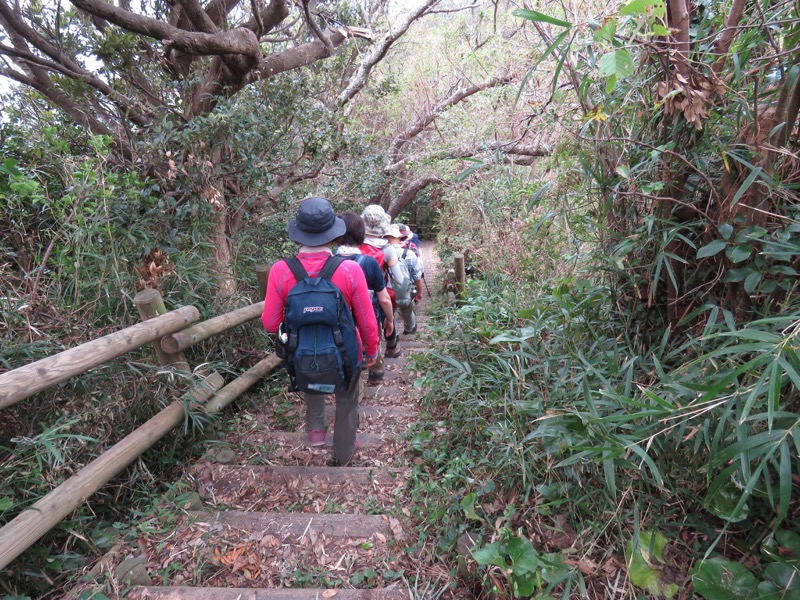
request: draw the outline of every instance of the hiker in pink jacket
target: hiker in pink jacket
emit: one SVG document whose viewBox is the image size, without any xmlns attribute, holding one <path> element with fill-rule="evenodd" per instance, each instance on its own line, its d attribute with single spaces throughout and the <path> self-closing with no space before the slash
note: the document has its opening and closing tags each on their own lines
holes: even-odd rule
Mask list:
<svg viewBox="0 0 800 600">
<path fill-rule="evenodd" d="M 346 230 L 344 222 L 336 216 L 328 200 L 321 198 L 308 198 L 300 204 L 296 217 L 290 221 L 288 228 L 289 238 L 300 245 L 297 256 L 310 277 L 318 276 L 327 258 L 332 255 L 331 246 Z M 361 350 L 366 354 L 366 367 L 374 365 L 378 352 L 378 326 L 364 274 L 360 266 L 354 261 L 343 261 L 330 280 L 341 292 L 356 321 Z M 350 380 L 346 390 L 336 394 L 336 416 L 333 440 L 334 452 L 340 465 L 348 465 L 358 444 L 357 435 L 361 363 Z M 279 326 L 284 319 L 284 310 L 288 294 L 297 281 L 285 261 L 277 261 L 270 270 L 264 307 L 261 319 L 266 331 L 277 334 Z M 302 394 L 306 404 L 306 421 L 309 446 L 324 446 L 326 437 L 325 394 Z"/>
</svg>

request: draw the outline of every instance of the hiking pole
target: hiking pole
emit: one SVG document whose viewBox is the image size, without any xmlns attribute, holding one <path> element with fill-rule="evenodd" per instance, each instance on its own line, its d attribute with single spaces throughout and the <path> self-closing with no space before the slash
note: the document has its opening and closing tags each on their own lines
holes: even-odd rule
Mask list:
<svg viewBox="0 0 800 600">
<path fill-rule="evenodd" d="M 429 288 L 423 272 L 422 277 L 422 279 L 429 297 L 431 297 L 430 289 Z"/>
</svg>

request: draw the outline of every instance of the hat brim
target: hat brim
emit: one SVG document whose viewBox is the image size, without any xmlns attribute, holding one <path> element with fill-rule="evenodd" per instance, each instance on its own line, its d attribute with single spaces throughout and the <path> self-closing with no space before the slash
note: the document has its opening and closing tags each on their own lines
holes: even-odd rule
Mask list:
<svg viewBox="0 0 800 600">
<path fill-rule="evenodd" d="M 382 238 L 388 233 L 388 228 L 380 227 L 365 227 L 365 234 L 366 236 Z"/>
<path fill-rule="evenodd" d="M 319 246 L 324 245 L 332 241 L 346 233 L 346 224 L 340 217 L 336 217 L 333 226 L 329 229 L 325 231 L 317 233 L 311 233 L 303 231 L 297 227 L 296 219 L 291 219 L 288 225 L 288 233 L 290 240 L 296 243 L 308 246 Z"/>
</svg>

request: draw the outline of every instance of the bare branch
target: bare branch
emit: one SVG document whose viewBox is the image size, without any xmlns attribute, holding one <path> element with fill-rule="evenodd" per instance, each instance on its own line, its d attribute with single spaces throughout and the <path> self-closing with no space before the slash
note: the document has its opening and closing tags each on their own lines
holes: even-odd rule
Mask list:
<svg viewBox="0 0 800 600">
<path fill-rule="evenodd" d="M 169 46 L 190 55 L 219 55 L 232 54 L 247 57 L 255 65 L 262 56 L 257 38 L 252 31 L 241 27 L 216 33 L 190 32 L 154 19 L 115 7 L 104 0 L 73 0 L 72 4 L 89 14 L 100 17 L 129 31 L 157 39 Z"/>
<path fill-rule="evenodd" d="M 180 4 L 189 18 L 193 26 L 202 32 L 209 33 L 216 33 L 218 30 L 215 24 L 200 4 L 198 0 L 177 0 Z"/>
<path fill-rule="evenodd" d="M 404 145 L 425 130 L 444 111 L 467 98 L 481 91 L 509 83 L 513 79 L 509 76 L 494 77 L 480 84 L 474 84 L 468 87 L 460 86 L 453 93 L 415 121 L 405 130 L 395 137 L 389 148 L 387 170 L 390 170 L 392 165 L 400 161 L 400 156 Z"/>
<path fill-rule="evenodd" d="M 275 184 L 266 194 L 258 196 L 251 201 L 250 206 L 253 208 L 257 208 L 274 201 L 278 199 L 283 192 L 300 182 L 318 177 L 322 169 L 322 165 L 308 171 L 298 174 L 294 174 L 294 168 L 278 177 Z"/>
<path fill-rule="evenodd" d="M 461 12 L 467 10 L 471 10 L 479 7 L 478 1 L 474 0 L 472 4 L 460 7 L 453 8 L 449 9 L 445 9 L 431 10 L 428 14 L 445 14 Z"/>
<path fill-rule="evenodd" d="M 321 41 L 313 41 L 263 58 L 258 66 L 250 75 L 249 82 L 270 78 L 277 74 L 309 65 L 328 56 L 327 49 Z M 336 29 L 327 31 L 327 37 L 336 48 L 347 40 L 342 30 Z"/>
<path fill-rule="evenodd" d="M 334 50 L 334 47 L 324 32 L 322 32 L 311 14 L 312 7 L 316 4 L 316 0 L 301 0 L 303 9 L 307 24 L 319 40 L 324 44 L 329 56 L 333 54 Z"/>
<path fill-rule="evenodd" d="M 524 165 L 533 164 L 535 158 L 549 155 L 551 151 L 549 147 L 523 145 L 516 141 L 509 142 L 492 142 L 470 146 L 462 146 L 448 149 L 434 153 L 430 153 L 416 159 L 421 162 L 425 162 L 438 160 L 461 159 L 492 153 L 498 153 L 502 155 L 502 160 L 513 164 Z M 396 173 L 402 170 L 412 158 L 405 158 L 387 168 L 388 173 Z"/>
<path fill-rule="evenodd" d="M 375 45 L 370 53 L 364 59 L 353 77 L 345 89 L 339 94 L 338 102 L 341 106 L 353 99 L 366 85 L 370 72 L 385 56 L 392 45 L 405 34 L 412 23 L 421 17 L 433 7 L 437 5 L 441 0 L 428 0 L 422 5 L 407 15 L 394 27 L 390 27 L 386 33 Z"/>
<path fill-rule="evenodd" d="M 739 30 L 738 26 L 743 14 L 746 0 L 734 0 L 734 2 L 725 24 L 722 34 L 718 40 L 714 50 L 717 58 L 712 66 L 713 73 L 719 76 L 725 64 L 727 58 L 727 54 L 733 41 Z"/>
<path fill-rule="evenodd" d="M 387 211 L 390 216 L 395 217 L 399 215 L 405 208 L 417 195 L 423 189 L 434 184 L 442 184 L 446 182 L 440 177 L 436 175 L 425 175 L 405 184 Z"/>
</svg>

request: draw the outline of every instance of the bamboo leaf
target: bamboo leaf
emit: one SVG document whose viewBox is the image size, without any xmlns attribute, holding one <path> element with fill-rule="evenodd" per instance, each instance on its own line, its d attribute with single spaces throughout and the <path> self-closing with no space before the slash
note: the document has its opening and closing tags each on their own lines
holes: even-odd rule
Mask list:
<svg viewBox="0 0 800 600">
<path fill-rule="evenodd" d="M 664 487 L 663 479 L 657 466 L 647 453 L 637 444 L 632 444 L 627 447 L 638 455 L 648 467 L 657 485 L 662 488 Z"/>
<path fill-rule="evenodd" d="M 572 28 L 573 24 L 569 22 L 555 18 L 540 12 L 532 10 L 514 10 L 511 15 L 535 22 L 542 22 L 568 28 Z"/>
<path fill-rule="evenodd" d="M 780 369 L 781 365 L 778 359 L 771 364 L 769 372 L 769 383 L 767 403 L 768 428 L 772 430 L 774 415 L 780 408 L 780 403 L 782 383 L 782 373 Z"/>
<path fill-rule="evenodd" d="M 530 78 L 535 72 L 537 68 L 563 41 L 569 33 L 569 30 L 560 33 L 526 74 L 520 84 L 514 102 L 515 107 L 518 102 L 524 88 Z M 569 43 L 564 50 L 564 54 L 569 51 Z"/>
<path fill-rule="evenodd" d="M 780 446 L 780 453 L 778 473 L 779 485 L 779 505 L 777 515 L 777 522 L 779 523 L 784 520 L 788 512 L 790 506 L 792 493 L 792 458 L 788 439 L 784 439 Z"/>
<path fill-rule="evenodd" d="M 732 207 L 736 205 L 752 184 L 759 176 L 763 170 L 761 167 L 756 167 L 745 180 L 739 188 L 733 198 L 729 206 Z"/>
</svg>

